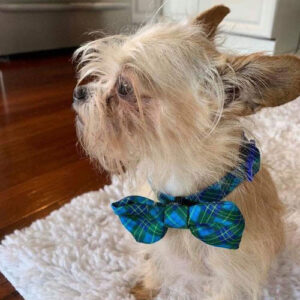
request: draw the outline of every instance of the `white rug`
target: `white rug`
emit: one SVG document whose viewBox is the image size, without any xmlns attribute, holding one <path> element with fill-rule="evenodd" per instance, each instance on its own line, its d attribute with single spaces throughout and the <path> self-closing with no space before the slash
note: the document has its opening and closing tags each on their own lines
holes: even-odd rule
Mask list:
<svg viewBox="0 0 300 300">
<path fill-rule="evenodd" d="M 136 281 L 134 269 L 137 260 L 130 252 L 130 247 L 134 242 L 127 232 L 121 227 L 117 217 L 112 214 L 110 203 L 121 198 L 126 193 L 126 189 L 115 177 L 111 186 L 107 186 L 102 190 L 81 195 L 43 220 L 39 220 L 27 228 L 6 237 L 0 247 L 0 270 L 23 296 L 27 300 L 73 300 L 77 299 L 88 300 L 95 299 L 102 300 L 134 299 L 128 293 L 129 289 Z M 264 300 L 295 300 L 300 298 L 300 182 L 299 178 L 300 162 L 300 99 L 291 103 L 282 107 L 266 110 L 254 117 L 256 136 L 260 138 L 262 150 L 266 159 L 272 166 L 272 174 L 277 184 L 282 199 L 286 204 L 290 213 L 289 218 L 290 230 L 295 238 L 288 242 L 288 247 L 279 260 L 278 267 L 273 273 L 268 284 L 264 290 Z M 166 299 L 161 294 L 158 299 Z"/>
</svg>

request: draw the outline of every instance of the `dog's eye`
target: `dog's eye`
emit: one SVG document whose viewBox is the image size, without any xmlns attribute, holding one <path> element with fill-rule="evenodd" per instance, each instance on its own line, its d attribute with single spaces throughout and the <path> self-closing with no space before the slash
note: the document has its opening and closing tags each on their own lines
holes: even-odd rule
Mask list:
<svg viewBox="0 0 300 300">
<path fill-rule="evenodd" d="M 131 84 L 127 81 L 123 79 L 121 79 L 119 80 L 118 91 L 117 89 L 118 94 L 121 98 L 125 98 L 133 94 L 133 88 Z"/>
</svg>

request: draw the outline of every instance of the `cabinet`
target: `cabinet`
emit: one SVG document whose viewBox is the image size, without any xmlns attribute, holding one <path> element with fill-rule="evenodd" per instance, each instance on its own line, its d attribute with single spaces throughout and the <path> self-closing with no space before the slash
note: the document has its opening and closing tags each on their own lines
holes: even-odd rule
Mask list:
<svg viewBox="0 0 300 300">
<path fill-rule="evenodd" d="M 54 49 L 77 46 L 92 38 L 86 33 L 102 30 L 108 33 L 118 33 L 126 26 L 131 23 L 131 0 L 112 0 L 108 1 L 98 0 L 88 0 L 90 1 L 79 0 L 0 0 L 0 55 L 9 55 L 19 53 Z"/>
<path fill-rule="evenodd" d="M 203 11 L 221 3 L 227 6 L 231 9 L 231 13 L 225 18 L 221 26 L 221 30 L 225 32 L 227 36 L 224 46 L 236 45 L 238 50 L 242 52 L 265 51 L 272 53 L 279 53 L 296 52 L 298 47 L 300 32 L 300 0 L 205 0 L 167 0 L 163 8 L 163 15 L 176 20 L 180 20 L 189 16 L 194 16 Z M 133 0 L 143 6 L 149 15 L 151 15 L 151 10 L 157 9 L 160 5 L 162 1 Z M 143 20 L 143 15 L 139 14 L 139 21 Z M 150 6 L 150 1 L 155 8 Z"/>
</svg>

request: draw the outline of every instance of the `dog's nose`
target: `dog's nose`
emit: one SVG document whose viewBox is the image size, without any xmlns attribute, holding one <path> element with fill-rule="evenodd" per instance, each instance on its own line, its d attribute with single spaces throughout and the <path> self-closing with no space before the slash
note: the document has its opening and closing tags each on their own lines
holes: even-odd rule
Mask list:
<svg viewBox="0 0 300 300">
<path fill-rule="evenodd" d="M 75 103 L 84 102 L 88 97 L 88 90 L 86 86 L 84 85 L 83 85 L 75 88 L 73 94 L 73 102 Z"/>
</svg>

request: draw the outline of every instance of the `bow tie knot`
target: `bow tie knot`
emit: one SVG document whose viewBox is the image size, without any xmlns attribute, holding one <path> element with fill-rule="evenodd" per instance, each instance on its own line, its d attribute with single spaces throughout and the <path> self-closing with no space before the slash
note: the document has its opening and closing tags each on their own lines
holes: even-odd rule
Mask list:
<svg viewBox="0 0 300 300">
<path fill-rule="evenodd" d="M 170 228 L 185 229 L 189 228 L 189 207 L 185 205 L 181 205 L 177 203 L 170 203 L 165 206 L 164 213 L 164 225 Z"/>
</svg>

